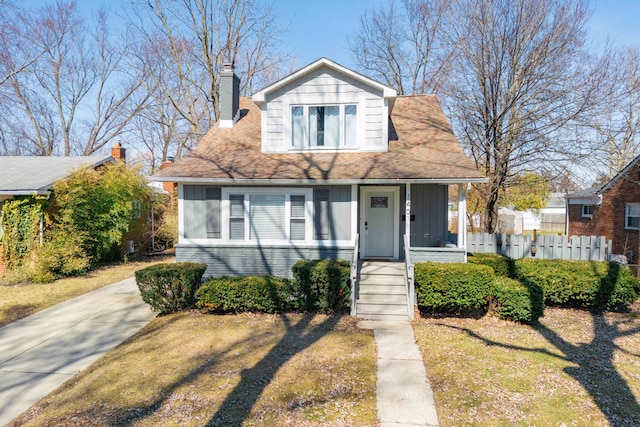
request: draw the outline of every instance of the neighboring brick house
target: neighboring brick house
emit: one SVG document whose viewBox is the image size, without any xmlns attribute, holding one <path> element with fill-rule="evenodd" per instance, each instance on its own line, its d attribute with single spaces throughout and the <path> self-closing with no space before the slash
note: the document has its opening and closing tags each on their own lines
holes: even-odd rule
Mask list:
<svg viewBox="0 0 640 427">
<path fill-rule="evenodd" d="M 640 220 L 640 156 L 638 156 L 610 181 L 601 187 L 589 189 L 567 195 L 568 228 L 567 235 L 594 235 L 603 236 L 612 241 L 612 254 L 625 254 L 630 264 L 638 264 Z"/>
</svg>

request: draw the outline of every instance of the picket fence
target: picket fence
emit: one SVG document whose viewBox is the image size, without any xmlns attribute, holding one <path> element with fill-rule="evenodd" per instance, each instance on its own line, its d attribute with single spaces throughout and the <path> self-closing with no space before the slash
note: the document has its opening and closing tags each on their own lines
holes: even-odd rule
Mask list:
<svg viewBox="0 0 640 427">
<path fill-rule="evenodd" d="M 546 235 L 538 235 L 534 243 L 531 235 L 498 233 L 491 234 L 485 233 L 467 233 L 467 252 L 486 253 L 496 253 L 508 256 L 515 259 L 526 258 L 576 260 L 602 261 L 609 260 L 611 253 L 611 241 L 602 236 L 574 236 Z"/>
</svg>

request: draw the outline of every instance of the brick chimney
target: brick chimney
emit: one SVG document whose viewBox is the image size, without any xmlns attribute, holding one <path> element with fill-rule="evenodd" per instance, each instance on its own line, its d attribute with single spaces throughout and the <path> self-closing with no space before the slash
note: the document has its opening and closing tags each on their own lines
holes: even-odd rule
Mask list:
<svg viewBox="0 0 640 427">
<path fill-rule="evenodd" d="M 177 187 L 177 183 L 171 182 L 162 182 L 162 186 L 163 190 L 167 192 L 173 197 L 174 194 Z M 167 157 L 165 162 L 163 162 L 161 166 L 161 170 L 166 168 L 172 165 L 174 161 L 174 157 Z"/>
<path fill-rule="evenodd" d="M 126 163 L 126 149 L 122 147 L 121 143 L 119 141 L 114 144 L 114 145 L 111 150 L 111 157 L 115 159 L 117 161 L 125 161 Z"/>
<path fill-rule="evenodd" d="M 238 119 L 239 117 L 239 91 L 240 79 L 235 73 L 235 68 L 233 63 L 225 63 L 223 66 L 223 70 L 220 75 L 219 96 L 219 104 L 220 116 L 219 127 L 224 128 L 231 128 Z"/>
</svg>

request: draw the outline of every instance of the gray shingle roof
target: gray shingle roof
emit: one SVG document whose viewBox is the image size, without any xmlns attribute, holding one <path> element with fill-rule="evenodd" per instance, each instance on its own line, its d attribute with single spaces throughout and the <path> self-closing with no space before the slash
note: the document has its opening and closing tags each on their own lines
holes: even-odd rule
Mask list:
<svg viewBox="0 0 640 427">
<path fill-rule="evenodd" d="M 81 168 L 94 168 L 108 161 L 112 161 L 112 156 L 83 156 L 61 157 L 33 156 L 0 156 L 0 194 L 11 194 L 15 195 L 37 193 L 43 193 L 50 189 L 53 183 L 57 180 L 68 176 L 74 171 Z"/>
</svg>

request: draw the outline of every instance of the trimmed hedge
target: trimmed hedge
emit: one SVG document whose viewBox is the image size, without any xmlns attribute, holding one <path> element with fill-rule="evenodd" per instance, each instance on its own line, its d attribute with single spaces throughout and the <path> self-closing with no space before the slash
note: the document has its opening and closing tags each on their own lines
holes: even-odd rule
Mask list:
<svg viewBox="0 0 640 427">
<path fill-rule="evenodd" d="M 517 279 L 529 286 L 537 286 L 543 290 L 546 305 L 587 308 L 596 311 L 609 310 L 619 310 L 632 303 L 637 299 L 640 293 L 640 284 L 627 267 L 611 262 L 599 262 L 556 260 L 519 259 L 515 261 Z"/>
<path fill-rule="evenodd" d="M 200 284 L 207 265 L 187 262 L 180 263 L 166 263 L 153 265 L 135 272 L 135 278 L 143 300 L 150 305 L 153 310 L 163 314 L 172 313 L 193 307 L 195 302 L 195 294 Z"/>
<path fill-rule="evenodd" d="M 217 312 L 232 313 L 245 312 L 280 313 L 291 308 L 293 304 L 291 298 L 291 284 L 288 279 L 272 276 L 259 276 L 229 277 L 226 276 L 209 280 L 201 286 L 196 295 L 197 307 Z"/>
<path fill-rule="evenodd" d="M 496 277 L 492 284 L 492 300 L 491 305 L 493 310 L 500 319 L 532 324 L 537 323 L 538 319 L 543 316 L 545 307 L 542 289 L 536 286 L 527 286 L 516 280 L 505 277 Z"/>
<path fill-rule="evenodd" d="M 328 311 L 339 310 L 347 306 L 350 299 L 350 262 L 343 260 L 299 260 L 292 268 L 295 281 L 294 298 L 297 302 L 296 308 L 305 311 L 313 310 Z"/>
<path fill-rule="evenodd" d="M 479 309 L 486 310 L 491 293 L 491 287 L 495 274 L 490 266 L 465 263 L 429 263 L 416 263 L 415 268 L 415 286 L 419 309 L 429 312 L 446 314 L 465 315 Z"/>
<path fill-rule="evenodd" d="M 469 253 L 467 259 L 468 263 L 484 265 L 490 266 L 494 271 L 497 276 L 512 278 L 515 278 L 515 267 L 514 260 L 509 257 L 493 253 Z"/>
</svg>

